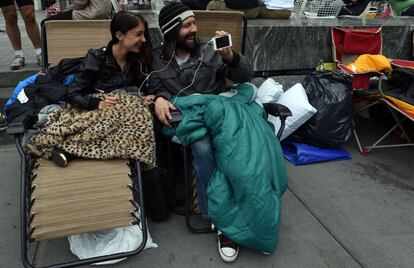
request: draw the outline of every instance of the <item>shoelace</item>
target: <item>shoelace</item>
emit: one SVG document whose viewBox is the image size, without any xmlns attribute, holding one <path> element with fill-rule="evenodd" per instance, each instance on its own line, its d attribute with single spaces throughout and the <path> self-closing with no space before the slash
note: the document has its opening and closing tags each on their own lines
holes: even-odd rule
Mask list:
<svg viewBox="0 0 414 268">
<path fill-rule="evenodd" d="M 223 235 L 221 233 L 220 237 L 221 247 L 227 247 L 234 248 L 234 250 L 237 246 L 235 242 L 229 239 Z"/>
</svg>

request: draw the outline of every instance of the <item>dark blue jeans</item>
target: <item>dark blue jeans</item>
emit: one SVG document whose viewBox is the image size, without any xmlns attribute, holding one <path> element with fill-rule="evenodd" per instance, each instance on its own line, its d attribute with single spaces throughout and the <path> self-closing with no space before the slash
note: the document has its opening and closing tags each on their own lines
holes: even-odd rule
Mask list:
<svg viewBox="0 0 414 268">
<path fill-rule="evenodd" d="M 201 212 L 203 218 L 208 218 L 207 193 L 207 189 L 209 181 L 214 172 L 216 168 L 216 162 L 215 162 L 212 144 L 210 136 L 207 135 L 202 139 L 191 144 L 191 148 L 193 159 L 193 165 L 195 172 L 196 181 L 196 185 L 198 196 L 199 204 Z"/>
</svg>

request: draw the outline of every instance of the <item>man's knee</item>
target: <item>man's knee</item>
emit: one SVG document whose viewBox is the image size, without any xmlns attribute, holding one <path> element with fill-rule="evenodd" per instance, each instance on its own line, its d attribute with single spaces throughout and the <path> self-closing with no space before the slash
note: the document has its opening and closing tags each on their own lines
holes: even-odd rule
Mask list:
<svg viewBox="0 0 414 268">
<path fill-rule="evenodd" d="M 206 136 L 204 138 L 192 143 L 191 146 L 193 153 L 195 153 L 199 155 L 203 155 L 212 154 L 212 146 L 210 138 Z"/>
<path fill-rule="evenodd" d="M 36 23 L 36 17 L 35 12 L 33 6 L 23 6 L 25 7 L 21 7 L 20 9 L 22 17 L 26 24 L 27 23 Z"/>
<path fill-rule="evenodd" d="M 14 7 L 12 8 L 6 7 L 8 8 L 3 8 L 3 15 L 5 18 L 6 24 L 10 25 L 14 25 L 18 23 L 17 22 L 18 19 L 16 11 Z"/>
</svg>

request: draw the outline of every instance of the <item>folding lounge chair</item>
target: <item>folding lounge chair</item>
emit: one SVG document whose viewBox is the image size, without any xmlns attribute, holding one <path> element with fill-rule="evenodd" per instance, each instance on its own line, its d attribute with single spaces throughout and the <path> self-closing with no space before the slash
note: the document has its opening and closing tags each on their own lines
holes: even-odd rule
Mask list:
<svg viewBox="0 0 414 268">
<path fill-rule="evenodd" d="M 354 61 L 360 54 L 381 54 L 382 50 L 382 42 L 381 27 L 374 27 L 372 28 L 332 28 L 333 55 L 339 70 L 346 75 L 352 76 L 352 87 L 357 98 L 368 100 L 369 104 L 355 110 L 353 114 L 358 114 L 365 111 L 374 105 L 385 104 L 394 119 L 396 123 L 392 128 L 379 138 L 371 145 L 363 145 L 355 127 L 353 131 L 359 150 L 363 155 L 367 155 L 370 150 L 377 148 L 383 148 L 407 146 L 412 146 L 410 139 L 401 123 L 400 116 L 406 119 L 413 121 L 413 115 L 406 112 L 407 109 L 401 108 L 400 102 L 391 97 L 386 95 L 382 89 L 383 81 L 386 77 L 384 73 L 375 71 L 363 73 L 356 73 L 345 66 Z M 401 144 L 396 144 L 378 145 L 397 128 L 401 130 L 407 140 L 407 143 Z M 401 60 L 391 60 L 392 65 L 404 68 L 414 68 L 413 62 Z M 372 90 L 368 90 L 370 86 L 371 77 L 377 77 L 378 81 L 378 85 L 376 89 Z"/>
<path fill-rule="evenodd" d="M 85 56 L 89 49 L 102 47 L 107 45 L 107 43 L 111 38 L 109 30 L 110 20 L 74 20 L 72 21 L 59 20 L 55 21 L 47 21 L 44 25 L 41 33 L 42 37 L 42 49 L 43 47 L 42 68 L 45 72 L 49 66 L 56 65 L 62 58 L 72 58 Z"/>
<path fill-rule="evenodd" d="M 243 55 L 244 51 L 247 25 L 247 21 L 242 12 L 232 11 L 194 11 L 197 22 L 198 31 L 198 35 L 202 37 L 209 38 L 213 37 L 215 32 L 216 31 L 224 27 L 232 36 L 233 49 Z M 186 206 L 185 211 L 185 219 L 187 227 L 194 233 L 199 234 L 212 232 L 211 227 L 203 228 L 199 228 L 194 226 L 191 221 L 193 215 L 199 214 L 196 210 L 196 206 L 197 198 L 194 181 L 194 174 L 191 163 L 191 154 L 186 147 L 182 147 L 184 163 L 183 165 L 185 185 L 185 202 Z M 267 113 L 281 118 L 282 126 L 277 136 L 280 137 L 284 128 L 284 124 L 286 117 L 291 115 L 290 110 L 282 105 L 274 103 L 270 104 L 265 104 L 265 109 Z"/>
<path fill-rule="evenodd" d="M 142 230 L 142 242 L 136 250 L 104 256 L 51 265 L 46 267 L 71 267 L 118 259 L 134 255 L 143 250 L 147 240 L 147 231 L 142 188 L 140 162 L 135 160 L 73 160 L 68 167 L 64 168 L 57 167 L 52 161 L 41 159 L 35 159 L 24 151 L 21 144 L 23 134 L 30 122 L 23 118 L 17 123 L 11 124 L 8 129 L 8 134 L 16 135 L 16 143 L 21 159 L 21 257 L 24 267 L 34 267 L 33 262 L 29 260 L 29 247 L 32 243 L 71 235 L 104 230 L 138 224 Z M 61 58 L 83 56 L 90 47 L 99 47 L 105 45 L 109 39 L 108 31 L 109 21 L 48 21 L 42 30 L 47 32 L 47 40 L 43 40 L 45 54 L 44 63 L 51 61 L 52 65 L 57 64 Z M 42 36 L 46 36 L 43 31 Z"/>
</svg>

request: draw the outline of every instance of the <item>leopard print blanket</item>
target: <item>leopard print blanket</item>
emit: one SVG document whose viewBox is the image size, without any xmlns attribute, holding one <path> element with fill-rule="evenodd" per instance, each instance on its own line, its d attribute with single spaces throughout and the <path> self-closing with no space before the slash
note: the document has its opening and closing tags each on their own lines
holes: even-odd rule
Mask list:
<svg viewBox="0 0 414 268">
<path fill-rule="evenodd" d="M 155 166 L 155 140 L 153 128 L 152 116 L 147 106 L 141 98 L 123 93 L 110 93 L 105 95 L 100 93 L 91 95 L 102 99 L 106 96 L 117 96 L 120 102 L 112 108 L 88 111 L 79 109 L 69 105 L 67 108 L 57 110 L 49 114 L 45 124 L 40 133 L 32 137 L 26 145 L 25 148 L 27 152 L 43 158 L 49 159 L 54 147 L 59 148 L 66 152 L 79 157 L 94 159 L 127 158 L 137 159 L 149 169 Z"/>
</svg>

